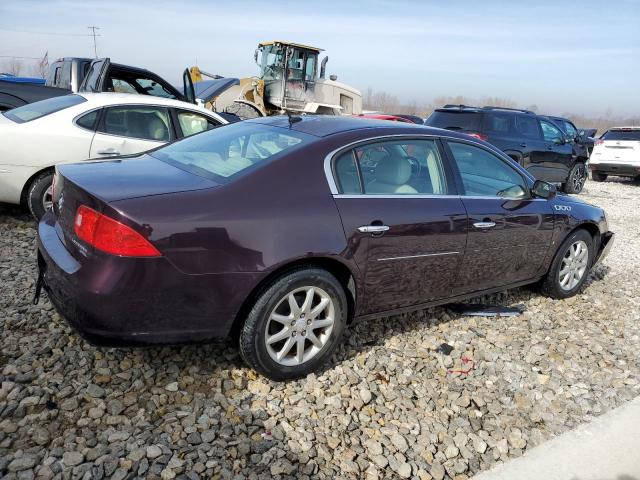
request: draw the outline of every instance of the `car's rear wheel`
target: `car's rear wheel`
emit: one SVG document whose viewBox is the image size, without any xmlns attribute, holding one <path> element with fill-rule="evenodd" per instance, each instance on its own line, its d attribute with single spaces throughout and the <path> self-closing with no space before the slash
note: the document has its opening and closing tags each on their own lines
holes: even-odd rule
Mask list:
<svg viewBox="0 0 640 480">
<path fill-rule="evenodd" d="M 344 289 L 338 280 L 327 271 L 317 268 L 302 268 L 290 272 L 280 277 L 270 284 L 257 298 L 246 319 L 241 332 L 239 341 L 241 354 L 246 363 L 260 373 L 273 380 L 284 380 L 302 377 L 314 371 L 330 358 L 340 339 L 346 323 L 347 315 L 347 302 Z"/>
<path fill-rule="evenodd" d="M 577 194 L 581 192 L 586 181 L 588 176 L 587 171 L 583 163 L 576 163 L 571 170 L 568 177 L 566 182 L 562 186 L 565 193 L 573 194 Z"/>
<path fill-rule="evenodd" d="M 542 283 L 542 293 L 550 297 L 558 299 L 568 298 L 578 293 L 586 280 L 593 262 L 594 254 L 593 239 L 587 231 L 580 229 L 574 232 L 562 243 L 555 256 L 550 269 Z"/>
<path fill-rule="evenodd" d="M 594 171 L 592 171 L 591 176 L 592 180 L 596 181 L 597 182 L 603 182 L 607 179 L 608 175 Z"/>
<path fill-rule="evenodd" d="M 36 177 L 32 182 L 28 190 L 27 198 L 27 202 L 29 209 L 38 222 L 50 208 L 51 209 L 53 203 L 52 192 L 53 172 L 44 172 Z"/>
</svg>

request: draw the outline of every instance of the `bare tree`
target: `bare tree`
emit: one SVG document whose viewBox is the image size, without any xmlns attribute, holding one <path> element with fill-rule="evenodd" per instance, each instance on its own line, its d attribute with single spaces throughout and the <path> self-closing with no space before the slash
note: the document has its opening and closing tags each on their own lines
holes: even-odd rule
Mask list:
<svg viewBox="0 0 640 480">
<path fill-rule="evenodd" d="M 8 73 L 12 75 L 19 76 L 23 69 L 23 64 L 22 60 L 16 57 L 11 57 L 0 64 L 0 70 L 4 73 Z"/>
</svg>

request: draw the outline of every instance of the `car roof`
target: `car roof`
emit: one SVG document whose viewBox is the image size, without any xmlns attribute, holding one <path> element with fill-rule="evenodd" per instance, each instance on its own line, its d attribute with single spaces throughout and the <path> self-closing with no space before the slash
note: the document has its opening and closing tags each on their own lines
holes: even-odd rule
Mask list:
<svg viewBox="0 0 640 480">
<path fill-rule="evenodd" d="M 624 126 L 622 127 L 612 127 L 608 129 L 609 131 L 620 130 L 640 130 L 640 126 Z"/>
<path fill-rule="evenodd" d="M 474 113 L 491 112 L 507 112 L 517 114 L 522 114 L 535 115 L 535 112 L 529 110 L 523 109 L 503 107 L 489 106 L 478 107 L 474 106 L 470 106 L 462 104 L 458 105 L 448 104 L 440 108 L 436 108 L 435 111 L 442 112 Z"/>
<path fill-rule="evenodd" d="M 191 103 L 178 100 L 149 95 L 123 93 L 105 92 L 92 93 L 86 92 L 81 92 L 76 94 L 82 96 L 89 102 L 91 107 L 125 104 L 158 105 L 199 111 L 216 117 L 217 118 L 222 118 L 214 112 L 205 108 Z"/>
<path fill-rule="evenodd" d="M 393 130 L 402 130 L 406 131 L 413 130 L 417 133 L 426 134 L 441 135 L 445 132 L 450 133 L 450 132 L 409 122 L 397 122 L 344 115 L 310 115 L 292 116 L 294 122 L 290 124 L 289 117 L 285 115 L 281 116 L 262 117 L 245 121 L 289 129 L 318 137 L 324 137 L 335 134 L 356 130 L 377 129 L 381 128 Z"/>
</svg>

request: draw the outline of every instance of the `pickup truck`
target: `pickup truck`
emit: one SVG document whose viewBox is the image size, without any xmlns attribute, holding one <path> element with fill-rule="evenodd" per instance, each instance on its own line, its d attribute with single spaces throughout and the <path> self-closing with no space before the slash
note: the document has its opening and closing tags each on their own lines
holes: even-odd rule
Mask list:
<svg viewBox="0 0 640 480">
<path fill-rule="evenodd" d="M 80 92 L 106 92 L 135 93 L 179 100 L 195 104 L 204 104 L 217 96 L 231 85 L 239 83 L 238 79 L 232 78 L 198 82 L 195 88 L 188 69 L 183 72 L 183 86 L 181 91 L 153 72 L 143 69 L 126 65 L 111 63 L 110 58 L 92 59 L 66 57 L 55 62 L 51 65 L 45 86 L 29 84 L 11 84 L 0 79 L 0 111 L 57 96 Z"/>
</svg>

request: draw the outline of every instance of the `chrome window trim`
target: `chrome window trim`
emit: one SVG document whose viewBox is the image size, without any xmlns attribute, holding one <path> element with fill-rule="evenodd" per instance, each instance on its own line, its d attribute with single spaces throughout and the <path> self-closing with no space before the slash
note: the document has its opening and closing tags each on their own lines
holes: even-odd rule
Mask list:
<svg viewBox="0 0 640 480">
<path fill-rule="evenodd" d="M 503 160 L 514 161 L 503 152 L 496 152 L 479 143 L 469 139 L 462 138 L 445 135 L 423 134 L 410 134 L 404 133 L 400 134 L 382 135 L 358 140 L 344 145 L 331 151 L 325 156 L 324 163 L 324 171 L 331 193 L 334 198 L 439 198 L 484 199 L 498 199 L 506 201 L 526 200 L 531 201 L 548 201 L 545 199 L 536 198 L 522 199 L 516 199 L 494 196 L 439 195 L 421 194 L 392 195 L 360 194 L 341 194 L 336 183 L 333 168 L 333 159 L 340 153 L 345 150 L 354 148 L 357 144 L 362 144 L 380 140 L 396 140 L 400 138 L 437 140 L 442 139 L 468 144 L 487 151 L 497 156 L 502 155 Z M 525 169 L 518 165 L 514 165 L 508 164 L 517 172 L 535 182 L 535 179 Z"/>
<path fill-rule="evenodd" d="M 341 199 L 361 199 L 365 198 L 370 199 L 449 199 L 458 199 L 491 200 L 512 201 L 548 201 L 543 198 L 527 198 L 521 199 L 496 196 L 476 196 L 454 195 L 433 195 L 427 194 L 423 195 L 409 194 L 392 194 L 388 195 L 384 194 L 334 194 L 332 198 Z"/>
</svg>

